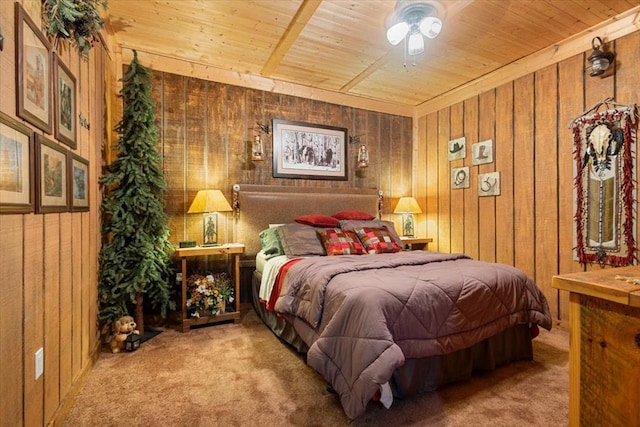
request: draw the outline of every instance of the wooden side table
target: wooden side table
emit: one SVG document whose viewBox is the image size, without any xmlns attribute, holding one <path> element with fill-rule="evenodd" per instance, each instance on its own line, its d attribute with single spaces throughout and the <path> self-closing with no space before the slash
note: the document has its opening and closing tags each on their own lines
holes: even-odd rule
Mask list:
<svg viewBox="0 0 640 427">
<path fill-rule="evenodd" d="M 229 320 L 235 321 L 240 319 L 240 256 L 245 250 L 244 244 L 234 243 L 222 244 L 224 245 L 210 246 L 206 247 L 202 246 L 190 248 L 176 248 L 175 255 L 181 258 L 182 286 L 181 304 L 182 322 L 181 328 L 182 332 L 188 332 L 191 326 L 209 324 L 213 324 Z M 187 260 L 190 257 L 203 256 L 211 256 L 213 255 L 226 255 L 233 256 L 233 278 L 235 287 L 234 298 L 234 312 L 229 312 L 221 313 L 215 316 L 196 318 L 188 318 L 186 305 L 187 297 L 187 283 L 188 279 Z"/>
<path fill-rule="evenodd" d="M 591 271 L 553 276 L 552 283 L 553 288 L 570 291 L 569 313 L 570 333 L 569 366 L 569 426 L 640 426 L 640 407 L 637 403 L 640 395 L 640 283 L 634 283 L 633 279 L 640 280 L 640 266 L 616 268 L 596 269 Z"/>
<path fill-rule="evenodd" d="M 434 240 L 431 238 L 426 238 L 404 237 L 401 236 L 400 238 L 403 244 L 403 249 L 410 250 L 428 250 L 428 245 Z"/>
</svg>

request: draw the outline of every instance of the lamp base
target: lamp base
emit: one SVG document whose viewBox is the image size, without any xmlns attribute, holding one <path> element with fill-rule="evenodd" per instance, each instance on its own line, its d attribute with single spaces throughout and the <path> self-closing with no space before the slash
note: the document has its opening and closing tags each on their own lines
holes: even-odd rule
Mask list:
<svg viewBox="0 0 640 427">
<path fill-rule="evenodd" d="M 402 223 L 403 237 L 414 237 L 414 221 L 413 214 L 409 213 L 406 213 L 402 214 Z"/>
<path fill-rule="evenodd" d="M 211 213 L 203 213 L 203 244 L 200 246 L 212 246 L 217 245 L 218 233 L 218 216 L 216 212 Z"/>
</svg>

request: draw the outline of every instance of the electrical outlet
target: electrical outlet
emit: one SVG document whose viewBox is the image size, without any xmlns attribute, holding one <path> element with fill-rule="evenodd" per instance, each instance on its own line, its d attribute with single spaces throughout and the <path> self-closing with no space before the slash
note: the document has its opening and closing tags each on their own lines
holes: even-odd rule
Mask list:
<svg viewBox="0 0 640 427">
<path fill-rule="evenodd" d="M 35 356 L 35 377 L 36 381 L 43 373 L 44 369 L 44 352 L 43 348 L 40 348 L 36 351 Z"/>
</svg>

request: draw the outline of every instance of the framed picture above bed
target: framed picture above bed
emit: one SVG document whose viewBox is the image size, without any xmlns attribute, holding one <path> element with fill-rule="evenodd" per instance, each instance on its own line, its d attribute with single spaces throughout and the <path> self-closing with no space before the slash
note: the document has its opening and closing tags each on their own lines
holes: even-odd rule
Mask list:
<svg viewBox="0 0 640 427">
<path fill-rule="evenodd" d="M 347 180 L 347 129 L 344 128 L 284 120 L 273 119 L 273 177 L 288 178 L 334 180 Z"/>
</svg>

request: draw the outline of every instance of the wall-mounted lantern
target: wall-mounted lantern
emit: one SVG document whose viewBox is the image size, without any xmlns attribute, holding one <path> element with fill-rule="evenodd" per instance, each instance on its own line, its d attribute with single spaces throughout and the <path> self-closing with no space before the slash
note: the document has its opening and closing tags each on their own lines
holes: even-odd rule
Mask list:
<svg viewBox="0 0 640 427">
<path fill-rule="evenodd" d="M 590 76 L 599 76 L 605 73 L 613 62 L 615 58 L 615 53 L 604 51 L 604 43 L 600 37 L 595 37 L 592 41 L 592 45 L 593 51 L 588 58 L 590 65 L 588 69 Z"/>
</svg>

